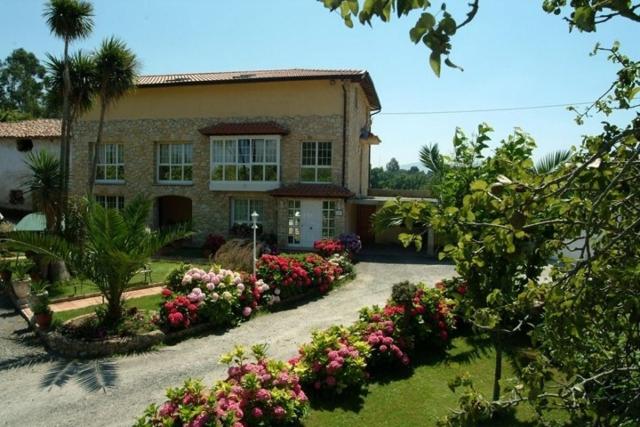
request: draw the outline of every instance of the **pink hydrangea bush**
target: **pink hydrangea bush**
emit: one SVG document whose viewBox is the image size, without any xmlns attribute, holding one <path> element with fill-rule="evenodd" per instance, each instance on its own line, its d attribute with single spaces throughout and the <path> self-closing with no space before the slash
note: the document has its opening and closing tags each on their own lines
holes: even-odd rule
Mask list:
<svg viewBox="0 0 640 427">
<path fill-rule="evenodd" d="M 227 426 L 239 427 L 285 425 L 298 425 L 309 409 L 308 399 L 301 386 L 298 377 L 286 362 L 270 360 L 266 357 L 265 346 L 259 345 L 252 348 L 255 362 L 248 362 L 244 348 L 236 347 L 233 352 L 222 357 L 221 362 L 228 365 L 228 378 L 218 382 L 212 390 L 205 389 L 199 381 L 188 380 L 183 387 L 167 390 L 168 400 L 160 406 L 150 405 L 137 423 L 136 427 L 177 426 Z"/>
<path fill-rule="evenodd" d="M 145 411 L 142 417 L 137 420 L 135 427 L 149 427 L 182 426 L 196 427 L 213 426 L 217 425 L 213 416 L 211 393 L 199 380 L 188 379 L 182 387 L 170 388 L 166 391 L 167 400 L 161 405 L 152 404 Z"/>
<path fill-rule="evenodd" d="M 325 390 L 340 393 L 348 388 L 355 389 L 363 387 L 366 383 L 368 375 L 366 371 L 368 358 L 370 349 L 369 345 L 354 334 L 347 328 L 335 326 L 323 331 L 315 331 L 312 335 L 312 341 L 300 347 L 298 356 L 290 361 L 295 373 L 299 375 L 303 384 L 310 390 L 320 391 Z"/>
<path fill-rule="evenodd" d="M 161 306 L 157 322 L 165 329 L 181 329 L 190 327 L 198 321 L 203 322 L 208 322 L 214 325 L 230 325 L 250 318 L 257 310 L 262 294 L 270 289 L 262 280 L 256 280 L 252 276 L 224 269 L 215 264 L 208 272 L 198 268 L 191 268 L 185 272 L 179 286 L 163 290 L 165 300 Z M 188 311 L 183 307 L 184 303 L 188 305 Z M 192 311 L 194 307 L 198 310 Z"/>
<path fill-rule="evenodd" d="M 369 308 L 365 308 L 360 311 L 359 321 L 353 326 L 353 331 L 358 334 L 370 347 L 368 362 L 369 368 L 385 368 L 393 364 L 405 366 L 409 366 L 411 361 L 408 353 L 413 349 L 413 337 L 404 335 L 394 320 L 384 314 L 383 310 L 376 306 Z"/>
</svg>

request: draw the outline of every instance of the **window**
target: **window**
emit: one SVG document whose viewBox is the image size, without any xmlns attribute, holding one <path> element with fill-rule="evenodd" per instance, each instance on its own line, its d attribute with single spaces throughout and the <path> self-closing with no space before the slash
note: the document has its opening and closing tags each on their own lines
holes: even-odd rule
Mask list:
<svg viewBox="0 0 640 427">
<path fill-rule="evenodd" d="M 32 150 L 33 148 L 33 141 L 30 139 L 19 139 L 16 141 L 17 149 L 18 151 L 23 152 L 27 152 Z"/>
<path fill-rule="evenodd" d="M 254 211 L 259 214 L 258 220 L 258 224 L 263 223 L 264 211 L 264 204 L 262 200 L 235 199 L 233 200 L 232 217 L 232 224 L 251 224 L 252 222 L 251 215 Z"/>
<path fill-rule="evenodd" d="M 124 182 L 124 169 L 123 148 L 123 144 L 103 144 L 98 151 L 98 160 L 96 172 L 96 182 L 105 183 L 120 183 Z"/>
<path fill-rule="evenodd" d="M 332 146 L 332 142 L 303 142 L 302 148 L 301 177 L 301 182 L 331 182 Z"/>
<path fill-rule="evenodd" d="M 218 188 L 225 188 L 224 183 L 236 183 L 228 188 L 243 189 L 242 185 L 247 183 L 256 184 L 246 189 L 261 188 L 260 184 L 266 184 L 265 189 L 276 188 L 279 180 L 279 139 L 265 137 L 255 138 L 242 137 L 238 138 L 228 138 L 222 139 L 212 138 L 211 147 L 211 182 Z"/>
<path fill-rule="evenodd" d="M 288 244 L 301 244 L 300 210 L 301 212 L 301 201 L 297 200 L 289 200 L 288 203 Z"/>
<path fill-rule="evenodd" d="M 322 238 L 331 238 L 335 236 L 336 229 L 335 225 L 336 209 L 336 201 L 322 201 Z"/>
<path fill-rule="evenodd" d="M 157 145 L 158 149 L 157 160 L 157 180 L 159 183 L 180 184 L 188 184 L 192 183 L 193 175 L 193 145 L 190 143 L 161 143 Z"/>
<path fill-rule="evenodd" d="M 124 196 L 110 196 L 96 195 L 95 198 L 97 203 L 108 209 L 124 209 Z"/>
</svg>

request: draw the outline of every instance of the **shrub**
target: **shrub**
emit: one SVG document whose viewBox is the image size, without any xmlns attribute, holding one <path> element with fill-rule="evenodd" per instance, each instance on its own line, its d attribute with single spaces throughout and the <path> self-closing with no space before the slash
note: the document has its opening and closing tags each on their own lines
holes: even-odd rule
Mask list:
<svg viewBox="0 0 640 427">
<path fill-rule="evenodd" d="M 230 230 L 230 235 L 235 238 L 244 239 L 252 239 L 253 235 L 253 231 L 252 224 L 246 223 L 234 223 Z M 263 231 L 263 226 L 260 224 L 257 225 L 256 235 L 258 236 L 262 235 Z"/>
<path fill-rule="evenodd" d="M 454 301 L 446 298 L 440 289 L 427 287 L 423 284 L 414 285 L 407 282 L 394 285 L 391 298 L 383 310 L 384 315 L 390 318 L 397 325 L 403 329 L 402 334 L 415 337 L 416 343 L 429 344 L 440 346 L 449 342 L 451 332 L 455 327 L 455 317 L 451 310 L 455 305 Z"/>
<path fill-rule="evenodd" d="M 216 234 L 209 234 L 206 239 L 202 247 L 206 257 L 214 256 L 220 248 L 226 241 L 223 236 Z"/>
<path fill-rule="evenodd" d="M 300 376 L 301 382 L 315 390 L 334 390 L 339 393 L 348 388 L 360 388 L 365 385 L 367 378 L 367 359 L 370 349 L 369 345 L 361 339 L 358 335 L 343 327 L 335 326 L 323 331 L 315 331 L 312 335 L 312 341 L 302 346 L 299 351 L 299 356 L 289 361 L 294 367 L 294 371 Z"/>
<path fill-rule="evenodd" d="M 408 351 L 413 348 L 413 337 L 404 335 L 400 329 L 391 318 L 385 316 L 382 310 L 377 306 L 369 308 L 365 308 L 360 311 L 359 321 L 353 327 L 354 332 L 358 333 L 361 338 L 368 343 L 371 348 L 368 359 L 368 365 L 373 368 L 378 367 L 384 367 L 391 364 L 395 364 L 399 363 L 407 367 L 410 363 Z"/>
<path fill-rule="evenodd" d="M 165 279 L 168 288 L 174 291 L 185 291 L 184 285 L 182 284 L 182 280 L 186 272 L 192 268 L 190 264 L 181 263 L 178 267 L 169 272 Z"/>
<path fill-rule="evenodd" d="M 172 330 L 176 330 L 188 328 L 193 324 L 197 323 L 199 307 L 202 301 L 199 294 L 190 294 L 192 298 L 181 295 L 176 295 L 170 290 L 166 288 L 162 291 L 164 301 L 160 307 L 157 323 L 167 329 Z"/>
<path fill-rule="evenodd" d="M 163 294 L 167 299 L 161 307 L 158 323 L 168 329 L 180 329 L 189 327 L 196 321 L 206 321 L 215 325 L 229 325 L 250 317 L 255 311 L 262 295 L 269 287 L 261 281 L 256 281 L 252 276 L 224 269 L 214 265 L 209 272 L 196 268 L 189 269 L 182 278 L 177 292 L 184 293 L 177 296 L 169 289 L 163 290 Z"/>
<path fill-rule="evenodd" d="M 248 364 L 243 347 L 236 347 L 233 352 L 221 358 L 221 362 L 228 364 L 228 378 L 217 383 L 213 390 L 206 389 L 199 380 L 187 380 L 183 387 L 169 389 L 166 394 L 168 399 L 162 406 L 150 405 L 136 424 L 137 427 L 156 426 L 252 426 L 297 425 L 308 410 L 308 400 L 298 381 L 298 377 L 291 370 L 287 363 L 267 359 L 264 346 L 253 346 L 252 351 L 256 361 Z"/>
<path fill-rule="evenodd" d="M 287 298 L 314 290 L 324 293 L 330 290 L 337 279 L 341 276 L 342 272 L 339 262 L 331 262 L 315 254 L 307 254 L 300 256 L 286 256 L 264 255 L 260 258 L 257 264 L 257 276 L 270 286 L 269 303 L 275 303 Z"/>
<path fill-rule="evenodd" d="M 362 248 L 362 243 L 360 238 L 357 234 L 353 233 L 343 233 L 338 236 L 338 239 L 342 244 L 347 252 L 352 256 L 360 252 Z"/>
<path fill-rule="evenodd" d="M 314 242 L 314 247 L 322 256 L 327 257 L 331 256 L 335 254 L 340 254 L 345 251 L 345 247 L 339 240 L 333 239 L 322 239 Z"/>
</svg>

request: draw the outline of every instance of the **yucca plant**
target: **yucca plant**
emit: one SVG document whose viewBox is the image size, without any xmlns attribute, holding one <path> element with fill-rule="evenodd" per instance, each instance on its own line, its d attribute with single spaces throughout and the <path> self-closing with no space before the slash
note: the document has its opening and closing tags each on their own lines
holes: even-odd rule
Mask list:
<svg viewBox="0 0 640 427">
<path fill-rule="evenodd" d="M 61 220 L 62 210 L 60 204 L 60 196 L 63 184 L 60 169 L 60 161 L 55 156 L 44 150 L 29 153 L 25 162 L 30 172 L 30 176 L 23 184 L 27 189 L 27 193 L 31 193 L 34 208 L 43 213 L 46 219 L 46 226 L 48 231 L 54 231 L 57 223 Z"/>
<path fill-rule="evenodd" d="M 191 234 L 185 225 L 162 231 L 153 231 L 148 228 L 147 223 L 152 201 L 142 197 L 137 197 L 127 204 L 123 210 L 105 208 L 95 202 L 90 201 L 85 216 L 86 228 L 86 238 L 81 246 L 71 243 L 56 235 L 25 232 L 15 232 L 10 234 L 8 242 L 19 249 L 33 251 L 55 259 L 62 259 L 76 271 L 94 282 L 106 300 L 107 308 L 104 320 L 106 326 L 113 326 L 118 324 L 122 316 L 122 295 L 129 286 L 129 282 L 138 270 L 161 248 L 174 241 L 185 238 Z"/>
</svg>

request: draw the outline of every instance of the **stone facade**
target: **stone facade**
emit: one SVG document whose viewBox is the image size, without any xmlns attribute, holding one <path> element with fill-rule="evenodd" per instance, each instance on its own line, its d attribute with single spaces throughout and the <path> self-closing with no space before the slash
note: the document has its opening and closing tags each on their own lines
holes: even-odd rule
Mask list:
<svg viewBox="0 0 640 427">
<path fill-rule="evenodd" d="M 209 189 L 210 163 L 210 142 L 208 137 L 199 133 L 198 129 L 220 122 L 214 118 L 106 121 L 104 131 L 103 144 L 118 143 L 123 145 L 124 168 L 125 178 L 123 184 L 96 184 L 95 195 L 124 196 L 125 202 L 139 195 L 155 199 L 165 196 L 179 196 L 189 198 L 192 202 L 192 219 L 197 242 L 210 233 L 227 235 L 230 225 L 231 199 L 264 200 L 264 216 L 262 220 L 264 231 L 281 235 L 281 243 L 286 242 L 286 200 L 281 203 L 285 208 L 285 216 L 281 215 L 276 199 L 263 192 L 227 191 L 213 191 Z M 332 141 L 332 184 L 342 185 L 342 127 L 343 119 L 340 115 L 329 116 L 279 117 L 238 117 L 224 122 L 274 121 L 287 127 L 289 133 L 281 138 L 280 167 L 281 184 L 286 185 L 300 182 L 302 141 Z M 190 185 L 165 185 L 157 182 L 156 162 L 157 144 L 168 142 L 188 142 L 193 144 L 193 179 Z M 73 141 L 71 177 L 71 192 L 75 195 L 87 194 L 90 143 L 96 136 L 98 123 L 93 121 L 80 121 L 76 127 Z M 150 218 L 150 224 L 157 224 L 157 208 L 154 217 Z M 340 223 L 339 232 L 343 231 L 344 221 L 336 220 Z"/>
</svg>

